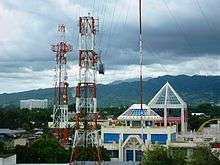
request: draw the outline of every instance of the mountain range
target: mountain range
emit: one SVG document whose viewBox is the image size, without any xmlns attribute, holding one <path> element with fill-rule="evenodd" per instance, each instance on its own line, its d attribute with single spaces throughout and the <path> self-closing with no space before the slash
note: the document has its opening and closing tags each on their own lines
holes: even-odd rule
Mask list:
<svg viewBox="0 0 220 165">
<path fill-rule="evenodd" d="M 145 78 L 143 82 L 144 103 L 148 103 L 150 100 L 163 85 L 168 81 L 171 85 L 187 104 L 199 104 L 203 102 L 220 103 L 220 76 L 204 76 L 196 75 L 192 76 L 182 75 L 174 76 L 166 75 L 161 77 L 153 78 Z M 128 105 L 139 102 L 139 83 L 138 79 L 130 79 L 122 81 L 117 81 L 106 85 L 100 84 L 97 85 L 97 98 L 98 106 L 102 107 L 113 106 L 121 106 Z M 53 101 L 54 92 L 53 88 L 47 88 L 45 89 L 41 89 L 7 94 L 7 93 L 0 94 L 0 105 L 4 106 L 9 105 L 14 105 L 19 106 L 19 101 L 25 99 L 49 99 L 49 105 L 52 105 Z M 75 98 L 74 97 L 75 93 L 73 88 L 70 88 L 69 91 L 70 104 L 74 103 Z"/>
</svg>

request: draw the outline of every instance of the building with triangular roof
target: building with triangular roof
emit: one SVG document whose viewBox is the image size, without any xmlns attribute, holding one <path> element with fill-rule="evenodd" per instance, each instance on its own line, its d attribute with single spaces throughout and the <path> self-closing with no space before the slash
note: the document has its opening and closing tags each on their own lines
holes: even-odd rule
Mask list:
<svg viewBox="0 0 220 165">
<path fill-rule="evenodd" d="M 140 104 L 133 104 L 123 113 L 117 118 L 117 122 L 114 124 L 109 123 L 101 126 L 101 141 L 103 146 L 108 150 L 110 154 L 111 160 L 128 161 L 140 161 L 142 152 L 147 147 L 152 144 L 157 144 L 166 145 L 172 142 L 176 141 L 176 125 L 164 127 L 157 124 L 162 121 L 162 117 L 160 116 L 148 106 L 146 104 L 142 104 L 142 109 Z"/>
<path fill-rule="evenodd" d="M 142 109 L 141 110 L 141 105 L 139 104 L 134 104 L 130 107 L 123 113 L 117 118 L 120 121 L 126 121 L 126 123 L 134 121 L 158 121 L 162 119 L 157 113 L 150 109 L 150 107 L 145 104 L 142 105 Z"/>
<path fill-rule="evenodd" d="M 165 128 L 169 122 L 171 124 L 177 124 L 175 125 L 181 124 L 181 131 L 183 134 L 186 130 L 187 124 L 187 117 L 186 119 L 187 113 L 187 105 L 179 95 L 172 87 L 168 81 L 157 93 L 152 99 L 149 103 L 148 106 L 152 109 L 156 110 L 161 109 L 163 110 L 163 121 Z M 180 111 L 180 116 L 168 116 L 168 111 Z"/>
</svg>

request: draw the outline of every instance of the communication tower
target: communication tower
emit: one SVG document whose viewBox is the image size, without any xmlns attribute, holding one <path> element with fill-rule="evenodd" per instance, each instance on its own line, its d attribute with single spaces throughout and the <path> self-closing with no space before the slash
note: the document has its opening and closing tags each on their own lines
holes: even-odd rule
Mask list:
<svg viewBox="0 0 220 165">
<path fill-rule="evenodd" d="M 98 116 L 97 111 L 96 86 L 96 76 L 97 72 L 104 75 L 104 68 L 102 63 L 100 57 L 96 51 L 96 33 L 98 30 L 98 20 L 88 14 L 89 16 L 79 17 L 79 79 L 78 83 L 76 87 L 76 111 L 75 120 L 76 124 L 74 137 L 73 142 L 73 146 L 72 153 L 70 161 L 70 164 L 75 164 L 77 156 L 77 146 L 84 146 L 85 150 L 89 146 L 93 146 L 96 150 L 96 160 L 98 164 L 101 164 L 100 157 L 99 145 L 97 125 L 97 120 Z"/>
<path fill-rule="evenodd" d="M 65 33 L 66 29 L 64 24 L 58 26 L 58 32 L 60 35 L 60 40 L 57 44 L 53 45 L 51 45 L 51 49 L 54 53 L 55 51 L 56 59 L 55 77 L 54 98 L 53 119 L 52 125 L 51 128 L 53 128 L 57 134 L 59 139 L 62 140 L 67 140 L 68 136 L 68 85 L 69 85 L 67 81 L 68 77 L 67 76 L 66 66 L 67 62 L 67 53 L 71 51 L 72 50 L 72 46 L 65 41 Z"/>
</svg>

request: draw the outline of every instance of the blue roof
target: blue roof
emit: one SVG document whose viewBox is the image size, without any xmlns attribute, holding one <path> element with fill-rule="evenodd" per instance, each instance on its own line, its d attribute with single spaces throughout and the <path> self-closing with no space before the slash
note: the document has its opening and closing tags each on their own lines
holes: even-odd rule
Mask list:
<svg viewBox="0 0 220 165">
<path fill-rule="evenodd" d="M 143 104 L 142 107 L 144 109 L 141 109 L 141 104 L 133 104 L 132 106 L 128 108 L 125 112 L 118 117 L 119 120 L 127 120 L 131 119 L 132 120 L 158 120 L 162 118 L 157 114 L 157 113 L 150 109 L 147 105 Z"/>
</svg>

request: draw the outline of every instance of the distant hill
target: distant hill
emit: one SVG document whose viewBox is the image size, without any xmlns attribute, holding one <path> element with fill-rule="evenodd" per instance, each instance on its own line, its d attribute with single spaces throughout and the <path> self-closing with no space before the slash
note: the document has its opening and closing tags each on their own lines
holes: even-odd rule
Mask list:
<svg viewBox="0 0 220 165">
<path fill-rule="evenodd" d="M 120 80 L 114 81 L 111 83 L 109 84 L 114 85 L 126 82 L 132 82 L 139 81 L 139 78 L 132 78 L 130 79 Z M 147 81 L 153 78 L 151 77 L 147 77 L 142 79 L 144 80 L 142 81 Z"/>
<path fill-rule="evenodd" d="M 202 102 L 207 102 L 220 103 L 220 76 L 188 76 L 184 75 L 174 76 L 170 76 L 163 76 L 156 78 L 150 78 L 146 79 L 143 83 L 144 95 L 144 102 L 147 103 L 168 80 L 173 87 L 188 104 L 198 104 Z M 99 84 L 97 87 L 97 91 L 98 105 L 103 107 L 106 106 L 113 106 L 128 105 L 139 102 L 139 82 L 134 79 L 134 81 L 117 82 L 105 85 Z M 46 98 L 49 99 L 51 106 L 53 101 L 53 94 L 54 90 L 52 88 L 43 89 L 33 90 L 15 93 L 8 94 L 4 93 L 5 94 L 0 94 L 0 105 L 9 105 L 11 104 L 19 106 L 19 100 L 32 98 L 37 99 L 42 99 Z M 75 102 L 74 93 L 74 89 L 70 87 L 69 94 L 71 103 Z"/>
</svg>

